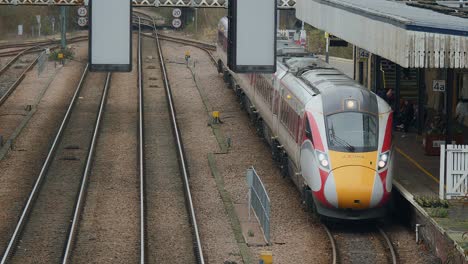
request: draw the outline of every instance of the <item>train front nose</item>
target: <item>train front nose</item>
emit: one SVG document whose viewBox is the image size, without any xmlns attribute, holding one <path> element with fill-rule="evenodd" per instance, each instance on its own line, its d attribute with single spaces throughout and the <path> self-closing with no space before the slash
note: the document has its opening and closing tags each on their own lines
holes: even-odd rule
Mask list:
<svg viewBox="0 0 468 264">
<path fill-rule="evenodd" d="M 343 166 L 332 171 L 329 176 L 325 184 L 325 196 L 329 202 L 337 208 L 346 209 L 367 209 L 375 207 L 381 200 L 383 195 L 383 186 L 377 173 L 375 170 L 362 166 Z"/>
</svg>

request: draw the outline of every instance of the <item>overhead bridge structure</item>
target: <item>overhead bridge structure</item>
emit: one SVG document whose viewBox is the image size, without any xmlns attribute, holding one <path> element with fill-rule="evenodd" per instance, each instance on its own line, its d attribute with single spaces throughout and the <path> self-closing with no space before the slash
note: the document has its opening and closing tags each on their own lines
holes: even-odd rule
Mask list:
<svg viewBox="0 0 468 264">
<path fill-rule="evenodd" d="M 133 7 L 185 7 L 208 8 L 227 8 L 228 4 L 228 0 L 133 0 Z M 63 5 L 67 6 L 82 5 L 88 5 L 89 0 L 0 0 L 0 5 Z M 280 9 L 294 9 L 296 4 L 296 0 L 277 0 L 279 10 Z"/>
</svg>

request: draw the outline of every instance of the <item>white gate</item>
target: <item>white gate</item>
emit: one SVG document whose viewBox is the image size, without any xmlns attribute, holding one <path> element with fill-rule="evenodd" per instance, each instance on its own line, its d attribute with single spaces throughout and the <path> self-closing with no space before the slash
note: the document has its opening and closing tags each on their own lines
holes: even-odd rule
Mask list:
<svg viewBox="0 0 468 264">
<path fill-rule="evenodd" d="M 440 180 L 439 193 L 440 199 L 447 199 L 468 197 L 468 145 L 441 145 L 440 166 Z"/>
</svg>

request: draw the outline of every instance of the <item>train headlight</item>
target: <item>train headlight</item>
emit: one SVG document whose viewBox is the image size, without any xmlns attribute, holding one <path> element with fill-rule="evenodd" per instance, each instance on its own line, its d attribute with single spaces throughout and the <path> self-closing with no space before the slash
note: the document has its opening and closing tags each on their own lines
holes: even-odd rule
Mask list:
<svg viewBox="0 0 468 264">
<path fill-rule="evenodd" d="M 345 109 L 348 110 L 357 110 L 358 108 L 358 102 L 356 100 L 352 99 L 346 99 L 344 103 L 345 103 Z"/>
<path fill-rule="evenodd" d="M 323 160 L 321 161 L 320 162 L 323 167 L 328 167 L 329 164 L 327 160 Z"/>
<path fill-rule="evenodd" d="M 381 160 L 385 162 L 387 162 L 388 158 L 388 153 L 385 153 L 381 155 Z"/>
<path fill-rule="evenodd" d="M 320 162 L 321 161 L 322 161 L 326 159 L 326 158 L 325 154 L 321 153 L 319 153 L 318 157 Z"/>
<path fill-rule="evenodd" d="M 381 160 L 380 162 L 379 160 L 378 166 L 379 164 L 379 169 L 384 168 L 386 166 L 386 162 L 385 162 Z"/>
<path fill-rule="evenodd" d="M 328 170 L 329 168 L 329 162 L 327 154 L 324 153 L 316 150 L 316 153 L 320 166 Z"/>
<path fill-rule="evenodd" d="M 384 169 L 387 165 L 389 157 L 389 151 L 386 152 L 381 154 L 380 153 L 378 164 L 378 168 L 379 170 Z"/>
</svg>

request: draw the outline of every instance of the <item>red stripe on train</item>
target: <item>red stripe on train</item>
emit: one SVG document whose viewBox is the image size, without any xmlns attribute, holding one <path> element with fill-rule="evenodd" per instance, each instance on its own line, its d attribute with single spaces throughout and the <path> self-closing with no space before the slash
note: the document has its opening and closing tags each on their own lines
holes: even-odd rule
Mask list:
<svg viewBox="0 0 468 264">
<path fill-rule="evenodd" d="M 388 176 L 388 169 L 386 169 L 386 170 L 379 173 L 380 178 L 383 186 L 383 196 L 377 207 L 380 207 L 386 204 L 389 200 L 391 196 L 391 192 L 387 192 L 387 185 L 386 187 L 387 182 L 386 180 Z"/>
<path fill-rule="evenodd" d="M 329 173 L 321 169 L 319 169 L 321 181 L 321 189 L 318 191 L 313 193 L 316 199 L 323 205 L 329 208 L 333 208 L 334 206 L 331 205 L 327 200 L 325 196 L 324 189 L 325 183 L 329 175 Z"/>
<path fill-rule="evenodd" d="M 314 148 L 320 151 L 324 152 L 324 148 L 321 136 L 320 135 L 319 129 L 316 121 L 312 114 L 308 113 L 307 114 L 308 119 L 309 117 L 309 122 L 311 127 L 313 139 Z"/>
<path fill-rule="evenodd" d="M 390 150 L 392 137 L 393 117 L 393 113 L 390 113 L 389 116 L 385 132 L 384 140 L 382 148 L 382 153 L 387 151 Z"/>
</svg>

